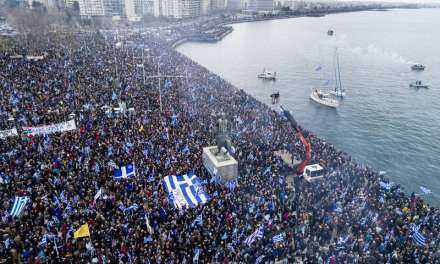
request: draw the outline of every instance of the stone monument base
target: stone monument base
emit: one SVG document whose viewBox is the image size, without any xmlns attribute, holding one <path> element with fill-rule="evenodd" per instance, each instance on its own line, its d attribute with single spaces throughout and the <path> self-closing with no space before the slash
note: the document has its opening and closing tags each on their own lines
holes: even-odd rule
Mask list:
<svg viewBox="0 0 440 264">
<path fill-rule="evenodd" d="M 231 156 L 230 156 L 228 152 L 223 150 L 217 155 L 217 146 L 204 147 L 202 157 L 204 166 L 209 172 L 213 177 L 218 177 L 219 180 L 224 183 L 225 182 L 236 179 L 238 175 L 238 162 Z"/>
</svg>

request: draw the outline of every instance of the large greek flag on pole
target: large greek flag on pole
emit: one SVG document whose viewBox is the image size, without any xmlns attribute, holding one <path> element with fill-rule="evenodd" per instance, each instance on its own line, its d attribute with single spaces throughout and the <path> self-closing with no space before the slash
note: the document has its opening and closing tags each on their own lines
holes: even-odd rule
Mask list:
<svg viewBox="0 0 440 264">
<path fill-rule="evenodd" d="M 10 212 L 10 215 L 13 217 L 19 216 L 25 207 L 28 201 L 29 201 L 29 197 L 15 197 L 14 203 L 12 208 Z"/>
<path fill-rule="evenodd" d="M 163 179 L 163 185 L 169 196 L 169 202 L 173 204 L 176 208 L 180 209 L 184 207 L 195 207 L 199 204 L 203 204 L 207 202 L 210 198 L 208 194 L 204 190 L 199 179 L 196 175 L 186 175 L 174 176 L 168 176 Z"/>
</svg>

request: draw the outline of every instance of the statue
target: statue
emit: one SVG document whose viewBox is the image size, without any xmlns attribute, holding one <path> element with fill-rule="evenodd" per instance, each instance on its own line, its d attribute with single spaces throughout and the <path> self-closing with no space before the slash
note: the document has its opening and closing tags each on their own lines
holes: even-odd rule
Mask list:
<svg viewBox="0 0 440 264">
<path fill-rule="evenodd" d="M 235 153 L 235 150 L 232 146 L 229 136 L 230 130 L 231 130 L 227 119 L 226 120 L 226 116 L 223 112 L 217 122 L 216 129 L 216 137 L 217 153 L 214 155 L 218 156 L 220 153 L 222 148 L 224 148 L 231 154 Z"/>
</svg>

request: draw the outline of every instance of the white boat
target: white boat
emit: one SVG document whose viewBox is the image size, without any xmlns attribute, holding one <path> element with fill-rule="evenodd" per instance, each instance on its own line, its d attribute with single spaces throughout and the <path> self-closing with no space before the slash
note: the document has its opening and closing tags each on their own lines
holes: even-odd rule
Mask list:
<svg viewBox="0 0 440 264">
<path fill-rule="evenodd" d="M 276 78 L 276 72 L 267 71 L 266 69 L 263 69 L 263 72 L 257 75 L 257 77 L 262 79 L 269 80 L 275 80 Z"/>
<path fill-rule="evenodd" d="M 425 66 L 421 64 L 416 64 L 412 66 L 411 65 L 411 69 L 415 71 L 423 71 L 425 68 Z"/>
<path fill-rule="evenodd" d="M 336 65 L 334 66 L 335 70 L 335 87 L 333 91 L 330 91 L 330 95 L 331 94 L 337 97 L 343 98 L 345 95 L 346 94 L 344 89 L 342 87 L 340 72 L 339 61 L 337 50 L 335 52 L 335 57 Z"/>
<path fill-rule="evenodd" d="M 324 92 L 318 89 L 313 89 L 310 95 L 311 100 L 312 100 L 317 103 L 325 106 L 335 108 L 339 107 L 339 101 L 333 99 L 332 95 L 328 93 L 324 93 Z"/>
<path fill-rule="evenodd" d="M 421 84 L 423 83 L 420 81 L 416 81 L 412 83 L 408 86 L 411 88 L 429 88 L 429 85 L 425 84 Z"/>
</svg>

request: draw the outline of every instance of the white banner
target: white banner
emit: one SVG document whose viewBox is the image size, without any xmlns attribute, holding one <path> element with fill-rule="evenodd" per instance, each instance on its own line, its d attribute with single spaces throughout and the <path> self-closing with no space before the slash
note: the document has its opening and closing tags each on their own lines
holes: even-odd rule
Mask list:
<svg viewBox="0 0 440 264">
<path fill-rule="evenodd" d="M 23 127 L 23 134 L 28 135 L 33 135 L 50 134 L 58 132 L 63 132 L 73 130 L 77 129 L 76 128 L 75 119 L 74 121 L 73 119 L 68 121 L 56 124 L 49 125 L 36 127 Z"/>
<path fill-rule="evenodd" d="M 0 139 L 2 139 L 13 136 L 18 136 L 18 133 L 16 128 L 11 128 L 13 129 L 4 130 L 0 130 Z"/>
</svg>

